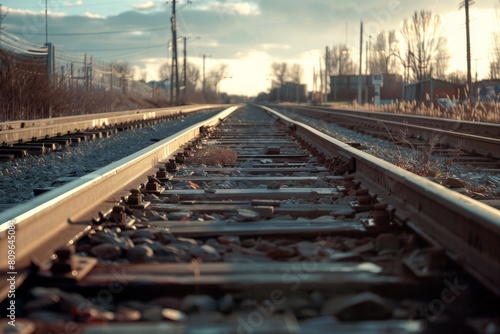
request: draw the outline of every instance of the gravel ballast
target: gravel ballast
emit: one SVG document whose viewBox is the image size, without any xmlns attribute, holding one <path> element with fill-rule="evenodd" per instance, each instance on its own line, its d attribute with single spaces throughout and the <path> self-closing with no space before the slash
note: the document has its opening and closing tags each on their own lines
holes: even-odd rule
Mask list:
<svg viewBox="0 0 500 334">
<path fill-rule="evenodd" d="M 0 204 L 17 204 L 25 202 L 34 196 L 33 189 L 53 186 L 53 182 L 62 177 L 80 177 L 95 170 L 127 156 L 152 144 L 156 140 L 168 137 L 188 127 L 215 115 L 219 111 L 211 111 L 189 115 L 182 119 L 161 123 L 155 125 L 118 133 L 108 138 L 82 143 L 77 146 L 42 156 L 30 156 L 9 162 L 0 163 Z"/>
<path fill-rule="evenodd" d="M 404 165 L 409 170 L 413 169 L 418 171 L 423 169 L 424 153 L 414 149 L 397 145 L 391 142 L 353 131 L 331 123 L 305 116 L 299 115 L 283 107 L 280 112 L 293 119 L 308 125 L 345 143 L 357 143 L 361 144 L 363 151 L 391 163 L 399 166 Z M 492 199 L 499 198 L 500 190 L 500 176 L 496 176 L 473 167 L 453 162 L 452 158 L 432 154 L 427 157 L 435 180 L 445 184 L 447 180 L 460 180 L 465 186 L 465 194 L 477 199 Z"/>
</svg>

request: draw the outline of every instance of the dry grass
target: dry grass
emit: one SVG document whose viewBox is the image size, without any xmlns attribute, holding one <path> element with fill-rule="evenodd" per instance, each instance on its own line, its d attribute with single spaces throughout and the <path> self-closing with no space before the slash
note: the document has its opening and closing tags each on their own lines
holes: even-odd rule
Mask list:
<svg viewBox="0 0 500 334">
<path fill-rule="evenodd" d="M 429 100 L 425 103 L 418 103 L 414 101 L 409 102 L 405 101 L 397 101 L 391 104 L 383 105 L 376 107 L 371 104 L 360 105 L 354 100 L 351 107 L 359 110 L 384 112 L 398 114 L 405 114 L 450 119 L 462 121 L 467 121 L 493 123 L 500 123 L 500 103 L 496 102 L 487 102 L 479 101 L 460 104 L 447 110 L 442 107 L 435 105 Z"/>
<path fill-rule="evenodd" d="M 85 90 L 82 86 L 66 84 L 55 80 L 49 80 L 46 69 L 45 60 L 25 58 L 19 55 L 0 50 L 0 121 L 25 120 L 115 111 L 160 107 L 164 107 L 168 105 L 167 101 L 156 99 L 145 99 L 123 94 L 118 94 L 103 90 L 95 89 Z"/>
<path fill-rule="evenodd" d="M 198 164 L 202 164 L 214 166 L 215 165 L 225 165 L 235 163 L 237 160 L 237 154 L 235 151 L 224 148 L 213 146 L 207 146 L 196 152 L 194 157 L 189 160 L 191 163 Z"/>
</svg>

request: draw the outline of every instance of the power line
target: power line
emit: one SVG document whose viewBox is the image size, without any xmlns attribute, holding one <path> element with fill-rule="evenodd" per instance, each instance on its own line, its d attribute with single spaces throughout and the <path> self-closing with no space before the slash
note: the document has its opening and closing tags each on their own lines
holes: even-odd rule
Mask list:
<svg viewBox="0 0 500 334">
<path fill-rule="evenodd" d="M 168 43 L 162 43 L 164 44 L 150 45 L 152 46 L 142 47 L 133 47 L 113 48 L 94 48 L 88 49 L 90 48 L 80 49 L 65 49 L 65 51 L 77 52 L 90 51 L 111 51 L 130 50 L 149 49 L 168 46 Z"/>
<path fill-rule="evenodd" d="M 51 36 L 76 36 L 95 35 L 116 34 L 120 34 L 133 32 L 140 31 L 154 31 L 170 29 L 172 27 L 168 26 L 153 28 L 145 29 L 140 29 L 142 28 L 136 29 L 125 30 L 113 31 L 89 32 L 85 33 L 51 33 Z M 29 34 L 31 35 L 38 36 L 42 36 L 46 34 L 42 33 L 32 33 L 34 34 Z M 15 34 L 23 34 L 20 32 L 12 32 Z"/>
</svg>

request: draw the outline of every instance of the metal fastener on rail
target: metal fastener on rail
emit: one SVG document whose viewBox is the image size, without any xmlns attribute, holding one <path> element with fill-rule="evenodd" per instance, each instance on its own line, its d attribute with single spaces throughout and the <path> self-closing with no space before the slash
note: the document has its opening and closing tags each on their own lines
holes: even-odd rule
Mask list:
<svg viewBox="0 0 500 334">
<path fill-rule="evenodd" d="M 355 188 L 356 185 L 354 181 L 354 176 L 350 175 L 346 175 L 345 177 L 344 175 L 344 180 L 343 189 L 340 189 L 340 186 L 339 189 L 345 192 L 347 192 Z"/>
<path fill-rule="evenodd" d="M 124 198 L 122 199 L 123 201 L 127 206 L 128 207 L 132 209 L 144 209 L 148 206 L 149 206 L 150 202 L 144 201 L 144 195 L 139 191 L 141 190 L 133 188 L 135 189 L 130 189 L 130 194 L 126 199 Z"/>
<path fill-rule="evenodd" d="M 175 161 L 177 163 L 183 164 L 185 161 L 185 156 L 183 152 L 180 152 L 176 154 Z"/>
<path fill-rule="evenodd" d="M 176 173 L 178 171 L 178 167 L 175 159 L 169 159 L 169 161 L 165 166 L 167 171 L 171 173 Z"/>
<path fill-rule="evenodd" d="M 110 222 L 118 224 L 126 224 L 126 216 L 125 207 L 120 205 L 115 205 L 112 210 L 108 219 L 109 221 Z"/>
<path fill-rule="evenodd" d="M 72 257 L 74 254 L 75 250 L 73 246 L 62 246 L 56 250 L 54 255 L 52 259 L 52 262 L 50 270 L 53 274 L 64 274 L 69 273 L 73 271 L 73 264 Z"/>
<path fill-rule="evenodd" d="M 388 206 L 387 203 L 376 203 L 374 206 L 374 210 L 373 215 L 374 223 L 379 226 L 384 225 L 388 225 L 390 224 L 392 219 L 391 214 L 392 213 L 387 210 Z"/>
<path fill-rule="evenodd" d="M 158 195 L 165 190 L 165 188 L 159 180 L 154 176 L 148 176 L 148 181 L 145 186 L 145 190 L 143 190 L 147 193 L 154 194 Z"/>
<path fill-rule="evenodd" d="M 185 148 L 183 153 L 184 157 L 191 157 L 192 155 L 192 151 L 190 147 L 186 147 L 188 148 Z"/>
<path fill-rule="evenodd" d="M 165 182 L 170 180 L 174 177 L 168 173 L 165 167 L 160 167 L 158 171 L 156 173 L 156 178 L 162 182 Z"/>
</svg>

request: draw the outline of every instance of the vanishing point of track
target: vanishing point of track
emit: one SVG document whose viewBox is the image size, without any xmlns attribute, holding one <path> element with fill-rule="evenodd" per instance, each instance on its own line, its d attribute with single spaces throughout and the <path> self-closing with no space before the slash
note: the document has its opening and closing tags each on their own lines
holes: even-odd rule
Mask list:
<svg viewBox="0 0 500 334">
<path fill-rule="evenodd" d="M 17 288 L 19 303 L 18 320 L 32 326 L 34 333 L 63 330 L 69 326 L 83 333 L 105 333 L 122 331 L 160 333 L 171 332 L 284 333 L 364 332 L 387 333 L 486 333 L 498 324 L 500 273 L 500 212 L 382 161 L 263 107 L 237 106 L 225 110 L 215 117 L 89 175 L 0 214 L 1 222 L 15 221 L 18 278 L 25 283 Z M 194 165 L 194 157 L 206 147 L 237 151 L 237 159 L 223 166 Z M 1 250 L 7 249 L 8 231 L 4 227 L 0 241 Z M 2 256 L 1 269 L 7 273 L 8 261 Z"/>
</svg>

